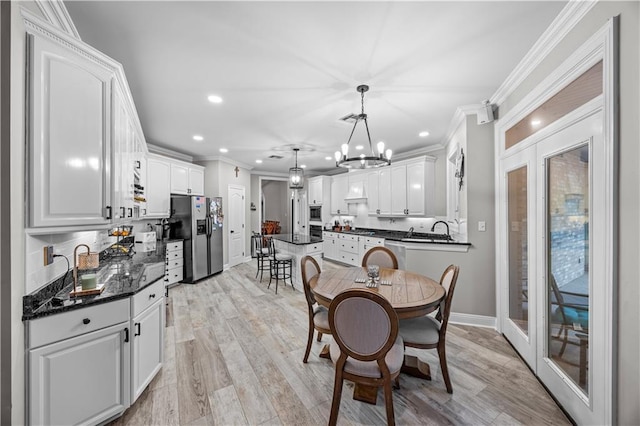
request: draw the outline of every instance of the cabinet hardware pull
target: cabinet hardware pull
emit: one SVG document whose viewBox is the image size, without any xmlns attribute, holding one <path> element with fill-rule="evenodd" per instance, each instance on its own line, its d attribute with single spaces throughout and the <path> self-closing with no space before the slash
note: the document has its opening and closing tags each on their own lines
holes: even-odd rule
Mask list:
<svg viewBox="0 0 640 426">
<path fill-rule="evenodd" d="M 120 207 L 121 211 L 121 216 L 119 217 L 124 218 L 125 216 L 125 207 Z"/>
<path fill-rule="evenodd" d="M 141 333 L 140 327 L 140 323 L 135 323 L 136 331 L 134 334 L 134 336 L 139 336 Z"/>
<path fill-rule="evenodd" d="M 149 298 L 155 298 L 156 297 L 155 293 L 151 294 L 150 293 Z"/>
<path fill-rule="evenodd" d="M 107 206 L 105 207 L 106 213 L 106 219 L 112 219 L 112 208 L 111 206 Z"/>
<path fill-rule="evenodd" d="M 147 214 L 147 209 L 145 208 L 146 209 L 141 209 L 143 210 L 143 214 L 141 215 L 146 216 Z"/>
<path fill-rule="evenodd" d="M 90 323 L 91 320 L 88 318 L 84 318 L 82 322 L 86 325 Z"/>
<path fill-rule="evenodd" d="M 125 335 L 124 343 L 129 342 L 129 328 L 126 328 L 124 329 Z"/>
<path fill-rule="evenodd" d="M 128 216 L 129 218 L 133 217 L 133 209 L 131 208 L 126 209 L 128 210 Z"/>
</svg>

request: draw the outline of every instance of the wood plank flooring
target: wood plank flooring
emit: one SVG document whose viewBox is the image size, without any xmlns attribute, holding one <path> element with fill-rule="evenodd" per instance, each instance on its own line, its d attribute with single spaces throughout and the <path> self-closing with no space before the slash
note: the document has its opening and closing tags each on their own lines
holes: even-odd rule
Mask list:
<svg viewBox="0 0 640 426">
<path fill-rule="evenodd" d="M 324 336 L 322 342 L 314 341 L 308 364 L 302 363 L 307 337 L 307 309 L 302 289 L 280 286 L 277 296 L 273 287 L 267 291 L 267 278 L 261 283 L 255 279 L 255 261 L 236 267 L 193 285 L 185 284 L 170 289 L 167 310 L 165 365 L 139 399 L 112 425 L 324 425 L 328 423 L 333 388 L 334 370 L 331 361 L 318 358 L 318 354 L 330 337 Z M 401 374 L 401 389 L 393 391 L 396 424 L 461 425 L 569 425 L 569 421 L 501 335 L 490 329 L 450 325 L 447 338 L 447 355 L 454 393 L 447 394 L 440 370 L 436 351 L 408 350 L 431 364 L 433 380 L 428 382 Z M 342 425 L 386 424 L 383 392 L 379 392 L 376 406 L 352 400 L 353 384 L 345 381 L 338 423 Z M 341 267 L 325 261 L 324 268 Z"/>
</svg>

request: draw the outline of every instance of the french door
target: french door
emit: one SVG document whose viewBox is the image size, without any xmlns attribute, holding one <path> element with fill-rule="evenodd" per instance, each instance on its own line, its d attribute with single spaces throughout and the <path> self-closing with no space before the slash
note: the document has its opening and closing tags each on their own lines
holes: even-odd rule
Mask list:
<svg viewBox="0 0 640 426">
<path fill-rule="evenodd" d="M 610 355 L 612 314 L 607 307 L 612 296 L 609 285 L 604 285 L 611 276 L 610 248 L 612 243 L 610 210 L 611 196 L 608 184 L 611 180 L 607 151 L 603 141 L 603 111 L 597 108 L 578 117 L 567 117 L 563 126 L 539 136 L 537 141 L 500 161 L 500 239 L 501 330 L 557 400 L 578 424 L 606 424 L 606 404 L 610 399 Z"/>
</svg>

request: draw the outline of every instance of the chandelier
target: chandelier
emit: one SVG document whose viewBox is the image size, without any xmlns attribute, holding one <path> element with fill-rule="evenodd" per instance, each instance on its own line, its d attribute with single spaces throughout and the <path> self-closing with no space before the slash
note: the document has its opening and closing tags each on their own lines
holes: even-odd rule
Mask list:
<svg viewBox="0 0 640 426">
<path fill-rule="evenodd" d="M 303 177 L 304 174 L 303 169 L 298 167 L 297 162 L 297 155 L 300 148 L 294 148 L 293 150 L 295 153 L 295 167 L 289 168 L 289 188 L 294 189 L 299 189 L 303 188 L 304 181 Z"/>
<path fill-rule="evenodd" d="M 384 142 L 380 141 L 377 145 L 378 155 L 374 152 L 368 125 L 367 116 L 364 111 L 364 93 L 369 90 L 369 86 L 365 85 L 359 85 L 356 89 L 361 95 L 361 114 L 354 116 L 355 120 L 350 136 L 347 142 L 341 146 L 341 151 L 335 151 L 336 166 L 347 168 L 373 168 L 390 165 L 392 152 L 390 148 L 385 150 Z M 349 157 L 349 144 L 352 138 L 357 125 L 360 121 L 364 121 L 368 139 L 371 155 L 360 154 L 359 156 L 355 156 Z"/>
</svg>

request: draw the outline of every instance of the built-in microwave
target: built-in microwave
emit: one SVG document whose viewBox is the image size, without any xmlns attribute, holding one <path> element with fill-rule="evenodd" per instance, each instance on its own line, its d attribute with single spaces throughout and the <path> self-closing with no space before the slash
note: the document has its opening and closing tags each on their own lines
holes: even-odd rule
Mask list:
<svg viewBox="0 0 640 426">
<path fill-rule="evenodd" d="M 309 209 L 309 221 L 322 221 L 321 206 L 310 206 Z"/>
</svg>

